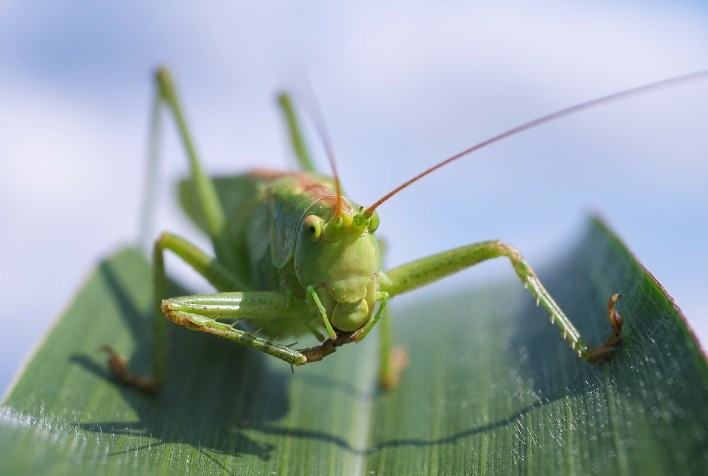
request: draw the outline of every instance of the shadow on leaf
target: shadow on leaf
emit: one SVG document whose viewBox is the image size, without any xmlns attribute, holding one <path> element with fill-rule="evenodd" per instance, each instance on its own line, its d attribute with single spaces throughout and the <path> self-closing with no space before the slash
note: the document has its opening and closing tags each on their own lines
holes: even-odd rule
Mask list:
<svg viewBox="0 0 708 476">
<path fill-rule="evenodd" d="M 204 451 L 233 455 L 252 454 L 263 460 L 269 460 L 273 445 L 252 440 L 240 431 L 240 427 L 276 420 L 286 414 L 288 408 L 286 384 L 288 377 L 286 372 L 274 372 L 263 365 L 263 356 L 251 350 L 217 338 L 170 325 L 169 329 L 168 378 L 158 395 L 147 395 L 115 383 L 115 388 L 136 413 L 137 421 L 109 421 L 80 423 L 79 427 L 88 431 L 155 438 L 156 442 L 149 445 L 176 443 L 187 444 Z M 121 316 L 137 343 L 136 350 L 130 357 L 130 368 L 137 373 L 148 372 L 150 368 L 152 347 L 151 334 L 151 316 L 145 305 L 134 302 L 119 274 L 112 267 L 110 262 L 104 262 L 99 268 L 100 276 L 108 286 Z M 102 379 L 112 379 L 104 362 L 97 363 L 93 356 L 74 355 L 71 360 Z M 172 288 L 171 295 L 185 294 L 180 289 Z M 140 451 L 142 446 L 123 451 Z"/>
</svg>

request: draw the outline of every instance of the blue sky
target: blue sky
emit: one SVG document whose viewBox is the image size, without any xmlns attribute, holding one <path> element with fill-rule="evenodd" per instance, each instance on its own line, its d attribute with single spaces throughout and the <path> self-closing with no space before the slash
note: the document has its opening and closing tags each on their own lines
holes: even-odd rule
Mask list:
<svg viewBox="0 0 708 476">
<path fill-rule="evenodd" d="M 306 96 L 307 82 L 312 82 L 332 137 L 344 185 L 352 198 L 366 204 L 432 163 L 521 122 L 594 97 L 708 67 L 708 9 L 699 3 L 585 2 L 376 2 L 232 2 L 222 5 L 146 5 L 142 2 L 99 3 L 9 0 L 0 5 L 0 212 L 4 225 L 0 239 L 6 256 L 0 281 L 5 327 L 0 339 L 0 390 L 5 388 L 34 343 L 38 341 L 98 260 L 120 245 L 134 242 L 137 236 L 151 86 L 149 73 L 158 64 L 168 64 L 177 78 L 199 150 L 209 171 L 228 173 L 259 167 L 285 168 L 293 165 L 273 98 L 278 89 L 287 88 Z M 381 207 L 381 232 L 391 244 L 389 263 L 396 264 L 466 243 L 500 238 L 518 247 L 535 267 L 553 260 L 579 234 L 588 212 L 599 212 L 676 299 L 704 345 L 708 340 L 708 319 L 706 235 L 708 231 L 708 81 L 618 103 L 520 135 L 450 167 L 411 188 Z M 187 167 L 171 129 L 166 132 L 155 233 L 165 229 L 196 236 L 174 206 L 170 188 Z M 508 265 L 500 260 L 434 285 L 429 292 L 513 277 Z M 204 285 L 175 262 L 169 267 L 197 286 Z M 310 126 L 312 148 L 322 153 Z"/>
</svg>

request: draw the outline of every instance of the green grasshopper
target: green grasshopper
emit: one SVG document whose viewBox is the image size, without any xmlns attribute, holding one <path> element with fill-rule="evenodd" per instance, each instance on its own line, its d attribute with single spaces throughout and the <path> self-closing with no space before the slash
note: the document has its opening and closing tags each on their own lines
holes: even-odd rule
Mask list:
<svg viewBox="0 0 708 476">
<path fill-rule="evenodd" d="M 463 151 L 415 176 L 368 207 L 359 205 L 343 195 L 326 135 L 322 133 L 334 175 L 333 179 L 316 173 L 304 143 L 292 103 L 286 94 L 279 98 L 296 156 L 303 172 L 254 171 L 239 178 L 248 188 L 238 203 L 222 203 L 213 180 L 204 173 L 192 142 L 169 71 L 160 68 L 155 75 L 156 89 L 152 137 L 162 105 L 171 110 L 191 166 L 190 183 L 215 252 L 213 258 L 186 240 L 171 233 L 163 233 L 154 244 L 154 262 L 155 339 L 152 376 L 137 376 L 130 372 L 126 361 L 106 345 L 110 367 L 122 383 L 149 392 L 158 390 L 166 375 L 166 320 L 196 331 L 213 334 L 271 355 L 296 367 L 319 361 L 346 344 L 363 340 L 378 323 L 382 333 L 379 378 L 384 389 L 394 387 L 406 360 L 403 354 L 392 352 L 390 323 L 385 309 L 389 299 L 493 258 L 506 257 L 538 305 L 542 305 L 578 357 L 591 363 L 607 359 L 622 342 L 623 317 L 614 309 L 619 293 L 610 297 L 607 311 L 612 332 L 605 343 L 591 349 L 518 251 L 501 241 L 489 241 L 463 246 L 383 271 L 381 264 L 381 244 L 375 233 L 379 226 L 378 207 L 404 188 L 441 167 L 491 143 L 545 123 L 623 97 L 708 76 L 708 71 L 666 80 L 583 103 L 528 122 Z M 205 278 L 218 292 L 165 299 L 167 283 L 164 262 L 165 251 L 172 252 Z M 320 345 L 304 349 L 276 343 L 278 336 L 309 334 L 320 340 Z M 235 325 L 243 319 L 259 328 L 261 337 Z"/>
</svg>

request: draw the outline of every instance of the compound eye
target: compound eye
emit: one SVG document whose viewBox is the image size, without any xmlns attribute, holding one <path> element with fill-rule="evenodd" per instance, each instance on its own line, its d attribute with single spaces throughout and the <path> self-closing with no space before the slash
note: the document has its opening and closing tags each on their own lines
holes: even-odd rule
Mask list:
<svg viewBox="0 0 708 476">
<path fill-rule="evenodd" d="M 303 225 L 305 232 L 312 242 L 318 241 L 321 235 L 323 226 L 323 219 L 316 215 L 310 215 L 305 218 Z"/>
</svg>

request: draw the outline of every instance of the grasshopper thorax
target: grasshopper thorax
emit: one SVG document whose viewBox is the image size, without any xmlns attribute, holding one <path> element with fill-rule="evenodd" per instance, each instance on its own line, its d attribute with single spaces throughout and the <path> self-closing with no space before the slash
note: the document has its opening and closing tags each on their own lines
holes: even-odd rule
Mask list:
<svg viewBox="0 0 708 476">
<path fill-rule="evenodd" d="M 295 247 L 294 266 L 297 277 L 303 288 L 313 287 L 332 325 L 339 330 L 349 332 L 359 329 L 373 316 L 376 303 L 377 277 L 380 270 L 380 254 L 377 240 L 373 233 L 378 225 L 378 215 L 367 215 L 363 212 L 354 213 L 355 206 L 348 199 L 341 197 L 341 212 L 336 216 L 336 197 L 327 197 L 317 200 L 306 212 L 300 226 Z"/>
</svg>

